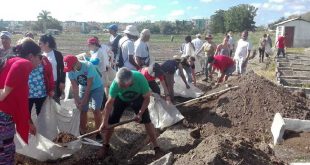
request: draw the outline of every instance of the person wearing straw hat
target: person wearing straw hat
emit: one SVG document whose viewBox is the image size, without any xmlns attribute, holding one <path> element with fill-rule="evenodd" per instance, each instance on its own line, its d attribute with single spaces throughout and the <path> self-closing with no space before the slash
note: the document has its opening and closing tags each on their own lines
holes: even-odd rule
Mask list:
<svg viewBox="0 0 310 165">
<path fill-rule="evenodd" d="M 150 64 L 150 55 L 148 43 L 150 39 L 150 36 L 151 34 L 149 29 L 143 29 L 140 34 L 140 38 L 134 43 L 135 47 L 135 55 L 134 55 L 136 62 L 139 66 L 141 69 L 144 66 L 149 66 Z"/>
<path fill-rule="evenodd" d="M 205 65 L 204 69 L 206 78 L 202 80 L 204 81 L 208 81 L 208 77 L 209 73 L 211 70 L 211 68 L 207 61 L 206 61 L 208 57 L 213 56 L 214 56 L 216 48 L 216 44 L 212 41 L 213 37 L 211 34 L 210 34 L 205 37 L 206 42 L 202 45 L 202 47 L 197 51 L 196 55 L 202 52 L 203 50 L 205 53 Z"/>
<path fill-rule="evenodd" d="M 124 31 L 125 36 L 120 39 L 119 44 L 120 51 L 119 53 L 119 57 L 118 57 L 116 62 L 118 68 L 125 67 L 126 67 L 131 70 L 137 70 L 141 67 L 135 62 L 134 55 L 135 50 L 134 45 L 134 41 L 139 35 L 139 33 L 135 25 L 128 25 Z"/>
<path fill-rule="evenodd" d="M 13 48 L 11 46 L 11 42 L 12 34 L 10 32 L 6 31 L 1 31 L 0 36 L 1 38 L 1 42 L 3 47 L 1 48 L 0 49 L 0 57 L 5 57 L 12 56 L 14 55 L 13 50 Z"/>
</svg>

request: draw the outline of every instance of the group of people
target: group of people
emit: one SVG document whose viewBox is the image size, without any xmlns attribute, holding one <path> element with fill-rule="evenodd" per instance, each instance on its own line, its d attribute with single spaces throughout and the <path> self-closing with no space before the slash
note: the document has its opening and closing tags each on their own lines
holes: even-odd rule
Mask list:
<svg viewBox="0 0 310 165">
<path fill-rule="evenodd" d="M 207 35 L 204 43 L 201 39 L 201 35 L 197 34 L 196 39 L 192 40 L 190 35 L 185 37 L 185 42 L 181 49 L 181 55 L 174 55 L 172 59 L 167 60 L 160 64 L 153 61 L 149 50 L 149 42 L 151 34 L 149 29 L 144 29 L 139 33 L 136 27 L 132 25 L 127 25 L 123 37 L 118 32 L 118 27 L 115 23 L 107 27 L 111 35 L 108 44 L 100 44 L 98 37 L 94 36 L 87 40 L 89 51 L 81 56 L 69 55 L 64 56 L 57 49 L 55 38 L 50 35 L 42 35 L 36 43 L 33 35 L 28 34 L 13 47 L 11 43 L 12 34 L 6 31 L 1 32 L 2 47 L 0 51 L 0 135 L 0 161 L 9 164 L 14 162 L 15 147 L 13 141 L 15 129 L 24 141 L 28 143 L 28 133 L 36 134 L 36 129 L 30 117 L 31 111 L 35 105 L 36 114 L 39 115 L 43 104 L 47 97 L 53 98 L 58 104 L 65 88 L 66 72 L 71 83 L 73 96 L 76 106 L 80 111 L 80 134 L 86 133 L 87 113 L 89 109 L 93 110 L 96 129 L 102 130 L 104 134 L 103 146 L 97 154 L 101 157 L 105 157 L 110 149 L 109 142 L 114 130 L 108 125 L 118 123 L 125 109 L 131 109 L 136 113 L 135 120 L 145 125 L 145 129 L 154 147 L 155 154 L 161 151 L 156 141 L 155 129 L 150 119 L 148 107 L 152 93 L 162 94 L 168 104 L 174 104 L 174 77 L 177 70 L 186 88 L 190 88 L 190 84 L 196 85 L 195 63 L 201 66 L 206 76 L 204 80 L 208 81 L 217 69 L 220 73 L 218 83 L 225 81 L 236 69 L 238 74 L 245 72 L 246 64 L 249 59 L 252 47 L 251 43 L 248 39 L 248 31 L 243 31 L 240 39 L 236 45 L 235 55 L 232 56 L 235 46 L 231 31 L 225 35 L 222 44 L 216 45 L 212 40 L 212 35 Z M 268 42 L 268 36 L 264 36 L 261 42 L 260 52 L 265 51 Z M 103 140 L 100 133 L 96 135 L 96 140 Z M 113 71 L 117 71 L 116 74 L 109 74 Z M 163 91 L 160 90 L 159 83 L 162 87 Z"/>
</svg>

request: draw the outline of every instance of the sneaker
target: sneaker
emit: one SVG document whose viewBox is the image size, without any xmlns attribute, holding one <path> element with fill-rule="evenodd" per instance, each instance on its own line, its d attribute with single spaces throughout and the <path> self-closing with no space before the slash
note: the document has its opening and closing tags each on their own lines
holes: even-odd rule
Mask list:
<svg viewBox="0 0 310 165">
<path fill-rule="evenodd" d="M 96 138 L 96 141 L 101 142 L 103 141 L 101 134 L 98 133 L 95 138 Z"/>
</svg>

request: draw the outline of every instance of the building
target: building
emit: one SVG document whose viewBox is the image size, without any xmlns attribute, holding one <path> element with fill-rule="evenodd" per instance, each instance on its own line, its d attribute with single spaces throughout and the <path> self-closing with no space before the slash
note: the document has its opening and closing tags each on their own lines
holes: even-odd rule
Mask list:
<svg viewBox="0 0 310 165">
<path fill-rule="evenodd" d="M 278 37 L 278 36 L 286 34 L 286 47 L 310 47 L 310 35 L 309 31 L 310 27 L 310 22 L 300 18 L 296 18 L 288 20 L 276 24 L 277 28 L 276 29 L 276 41 Z"/>
</svg>

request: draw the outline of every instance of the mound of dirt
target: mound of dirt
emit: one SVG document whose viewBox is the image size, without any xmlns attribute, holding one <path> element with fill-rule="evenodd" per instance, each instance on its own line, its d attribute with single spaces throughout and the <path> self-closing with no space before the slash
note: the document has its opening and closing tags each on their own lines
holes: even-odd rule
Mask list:
<svg viewBox="0 0 310 165">
<path fill-rule="evenodd" d="M 274 164 L 272 165 L 281 164 L 285 163 L 280 161 L 274 157 L 270 155 L 271 148 L 267 152 L 262 150 L 257 147 L 248 139 L 240 137 L 234 137 L 230 135 L 224 134 L 222 135 L 213 135 L 206 138 L 195 148 L 175 161 L 175 165 L 188 164 L 215 164 L 228 165 L 232 164 L 245 165 L 251 164 L 251 165 Z"/>
<path fill-rule="evenodd" d="M 201 101 L 190 103 L 180 108 L 180 110 L 185 117 L 184 125 L 188 127 L 197 127 L 201 128 L 201 134 L 203 138 L 214 134 L 223 133 L 229 133 L 232 135 L 241 135 L 255 141 L 259 142 L 261 141 L 270 142 L 271 136 L 270 127 L 275 113 L 280 112 L 283 117 L 307 119 L 309 115 L 309 101 L 302 97 L 295 96 L 284 89 L 261 77 L 252 72 L 250 72 L 240 78 L 230 81 L 229 84 L 233 86 L 239 86 L 237 90 L 230 91 L 222 95 L 218 98 L 214 100 L 206 99 Z M 214 92 L 219 89 L 215 89 L 208 92 Z M 224 85 L 217 88 L 226 88 Z"/>
</svg>

